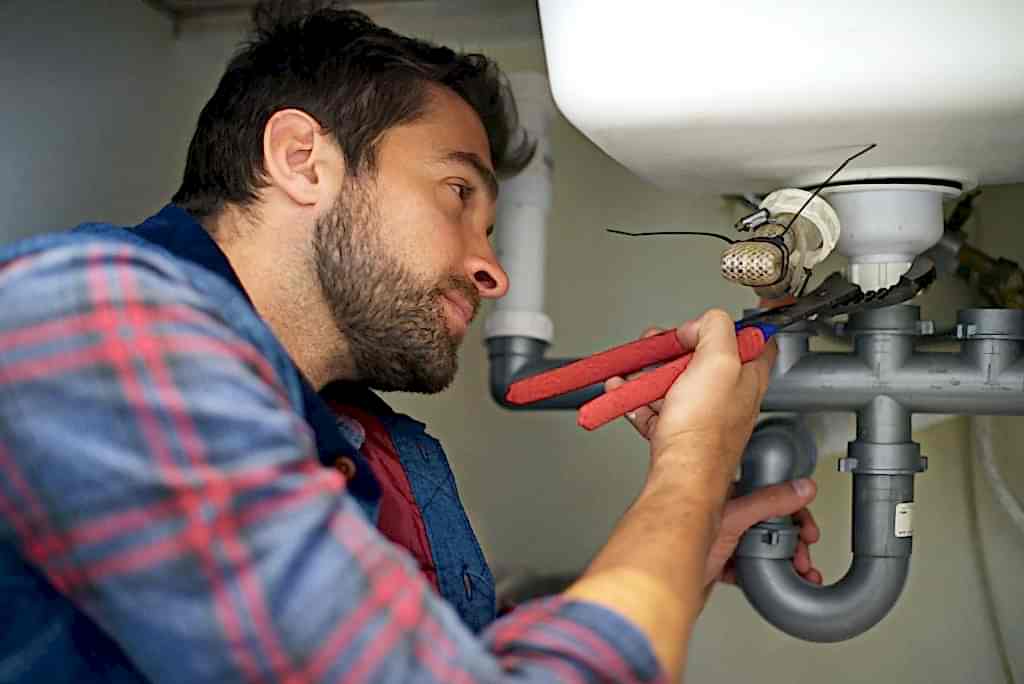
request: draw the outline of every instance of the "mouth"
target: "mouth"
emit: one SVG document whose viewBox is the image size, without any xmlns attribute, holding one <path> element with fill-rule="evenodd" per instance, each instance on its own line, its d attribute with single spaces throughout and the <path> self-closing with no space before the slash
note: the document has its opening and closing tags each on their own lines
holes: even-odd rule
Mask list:
<svg viewBox="0 0 1024 684">
<path fill-rule="evenodd" d="M 445 304 L 450 313 L 450 318 L 456 319 L 457 326 L 462 333 L 467 329 L 475 316 L 475 309 L 467 300 L 456 293 L 448 292 L 443 295 Z"/>
</svg>

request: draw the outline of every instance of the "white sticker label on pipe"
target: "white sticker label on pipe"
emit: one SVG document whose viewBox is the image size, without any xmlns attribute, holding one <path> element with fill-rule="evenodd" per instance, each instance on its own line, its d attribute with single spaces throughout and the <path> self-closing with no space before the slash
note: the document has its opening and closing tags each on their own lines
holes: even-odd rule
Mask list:
<svg viewBox="0 0 1024 684">
<path fill-rule="evenodd" d="M 896 537 L 908 537 L 913 535 L 913 502 L 898 503 L 895 510 L 895 518 L 894 533 Z"/>
</svg>

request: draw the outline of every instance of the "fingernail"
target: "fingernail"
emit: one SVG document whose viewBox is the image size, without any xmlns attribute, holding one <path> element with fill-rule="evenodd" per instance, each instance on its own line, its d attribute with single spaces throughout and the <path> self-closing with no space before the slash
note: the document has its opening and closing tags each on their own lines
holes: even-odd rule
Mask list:
<svg viewBox="0 0 1024 684">
<path fill-rule="evenodd" d="M 810 480 L 806 478 L 803 478 L 792 481 L 791 483 L 798 496 L 805 497 L 811 494 L 813 486 Z"/>
</svg>

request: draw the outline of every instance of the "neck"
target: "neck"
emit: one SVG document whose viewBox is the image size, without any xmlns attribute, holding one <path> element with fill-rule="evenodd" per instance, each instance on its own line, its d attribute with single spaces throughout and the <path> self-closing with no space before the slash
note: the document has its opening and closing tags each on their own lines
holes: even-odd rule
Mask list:
<svg viewBox="0 0 1024 684">
<path fill-rule="evenodd" d="M 303 216 L 255 217 L 255 212 L 243 212 L 235 207 L 229 207 L 202 222 L 204 226 L 227 257 L 259 315 L 264 319 L 310 384 L 318 391 L 332 381 L 349 381 L 357 379 L 346 341 L 337 329 L 329 307 L 317 285 L 310 248 L 312 225 L 303 230 Z"/>
</svg>

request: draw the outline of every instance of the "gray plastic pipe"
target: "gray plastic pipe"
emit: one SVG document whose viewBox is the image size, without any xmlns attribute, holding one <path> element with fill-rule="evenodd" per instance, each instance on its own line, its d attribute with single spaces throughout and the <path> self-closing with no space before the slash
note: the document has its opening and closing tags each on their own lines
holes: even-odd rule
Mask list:
<svg viewBox="0 0 1024 684">
<path fill-rule="evenodd" d="M 960 352 L 923 352 L 914 350 L 914 339 L 922 330 L 917 306 L 897 306 L 853 315 L 845 331 L 854 338 L 854 352 L 810 352 L 807 328 L 793 328 L 777 336 L 780 353 L 761 409 L 768 411 L 856 411 L 868 405 L 876 396 L 888 396 L 912 413 L 935 413 L 969 415 L 1024 415 L 1024 312 L 1004 309 L 972 309 L 959 312 L 957 330 L 961 345 Z"/>
<path fill-rule="evenodd" d="M 800 529 L 788 519 L 766 521 L 748 530 L 736 552 L 736 579 L 751 604 L 766 620 L 788 634 L 812 642 L 835 642 L 855 637 L 878 623 L 891 609 L 901 594 L 907 576 L 912 543 L 913 477 L 926 466 L 917 445 L 910 441 L 910 414 L 893 401 L 881 397 L 858 415 L 858 439 L 850 445 L 850 455 L 840 466 L 853 472 L 853 559 L 847 574 L 835 584 L 820 587 L 801 578 L 794 569 L 792 563 Z M 776 422 L 760 425 L 745 451 L 738 491 L 746 493 L 757 488 L 809 475 L 806 442 L 806 427 Z"/>
</svg>

